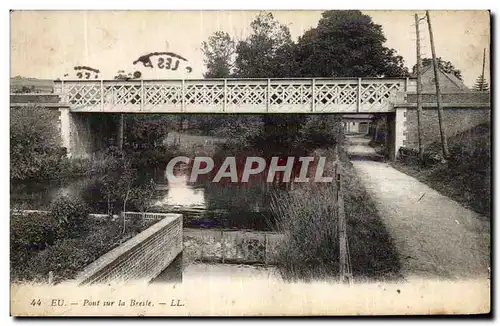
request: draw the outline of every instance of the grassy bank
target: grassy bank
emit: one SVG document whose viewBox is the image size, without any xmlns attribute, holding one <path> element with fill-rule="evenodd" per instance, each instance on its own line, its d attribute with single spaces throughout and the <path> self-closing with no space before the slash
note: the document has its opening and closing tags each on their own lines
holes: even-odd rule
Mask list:
<svg viewBox="0 0 500 326">
<path fill-rule="evenodd" d="M 380 217 L 373 201 L 369 196 L 366 190 L 357 176 L 351 163 L 347 160 L 343 162 L 344 198 L 347 223 L 347 231 L 349 242 L 351 260 L 353 275 L 357 281 L 384 280 L 394 280 L 401 277 L 399 259 L 397 251 L 392 239 L 387 230 Z"/>
<path fill-rule="evenodd" d="M 448 142 L 451 156 L 446 163 L 421 164 L 414 158 L 401 159 L 394 163 L 394 167 L 402 172 L 412 176 L 434 189 L 482 215 L 491 218 L 491 130 L 489 124 L 482 124 L 462 133 L 449 138 Z M 426 155 L 441 155 L 440 143 L 433 143 L 425 149 Z"/>
<path fill-rule="evenodd" d="M 99 221 L 92 219 L 86 219 L 84 228 L 72 235 L 62 231 L 60 226 L 53 216 L 42 214 L 29 214 L 27 215 L 11 215 L 11 247 L 10 257 L 12 282 L 48 282 L 48 273 L 52 271 L 55 283 L 73 278 L 80 271 L 98 258 L 149 226 L 138 223 L 128 222 L 125 229 L 123 229 L 123 221 Z"/>
<path fill-rule="evenodd" d="M 330 279 L 337 282 L 339 275 L 339 254 L 338 221 L 335 194 L 335 183 L 307 183 L 286 194 L 281 194 L 275 197 L 272 203 L 272 210 L 277 222 L 277 229 L 284 234 L 284 239 L 278 247 L 277 257 L 278 267 L 284 279 L 305 281 Z M 341 155 L 343 169 L 342 173 L 344 182 L 344 195 L 347 229 L 353 275 L 356 281 L 381 280 L 390 280 L 399 278 L 399 260 L 393 242 L 379 216 L 372 201 L 357 177 L 344 151 Z M 328 158 L 326 162 L 333 162 L 332 150 L 324 153 Z M 333 166 L 326 164 L 327 175 L 333 175 Z"/>
</svg>

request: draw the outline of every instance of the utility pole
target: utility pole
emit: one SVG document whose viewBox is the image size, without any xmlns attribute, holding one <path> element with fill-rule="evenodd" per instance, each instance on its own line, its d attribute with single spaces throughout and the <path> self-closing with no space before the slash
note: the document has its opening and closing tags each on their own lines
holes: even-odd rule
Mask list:
<svg viewBox="0 0 500 326">
<path fill-rule="evenodd" d="M 482 69 L 481 82 L 482 82 L 480 91 L 484 91 L 485 81 L 484 77 L 485 65 L 485 54 L 486 48 L 484 48 L 483 53 L 483 64 Z"/>
<path fill-rule="evenodd" d="M 427 9 L 426 14 L 428 25 L 431 47 L 433 62 L 433 66 L 435 78 L 436 96 L 436 100 L 438 112 L 438 116 L 442 146 L 443 155 L 446 160 L 449 156 L 448 145 L 443 123 L 442 118 L 441 96 L 439 80 L 439 70 L 438 63 L 436 57 L 434 41 L 431 22 L 429 12 Z"/>
<path fill-rule="evenodd" d="M 419 160 L 422 164 L 423 160 L 423 153 L 424 153 L 422 137 L 422 125 L 421 127 L 422 119 L 422 90 L 421 71 L 422 65 L 421 65 L 420 42 L 419 21 L 418 14 L 415 14 L 416 36 L 417 65 L 416 67 L 417 79 L 417 116 L 418 138 L 419 156 Z"/>
</svg>

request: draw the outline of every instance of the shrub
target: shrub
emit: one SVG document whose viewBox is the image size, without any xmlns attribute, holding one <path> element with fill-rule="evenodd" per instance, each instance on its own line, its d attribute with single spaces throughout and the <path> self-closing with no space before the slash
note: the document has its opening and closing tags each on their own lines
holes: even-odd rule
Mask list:
<svg viewBox="0 0 500 326">
<path fill-rule="evenodd" d="M 413 165 L 419 165 L 419 153 L 418 149 L 402 147 L 399 150 L 398 160 L 403 163 Z M 437 153 L 429 151 L 424 151 L 423 160 L 423 166 L 432 166 L 437 164 L 441 161 L 443 157 L 441 152 Z"/>
<path fill-rule="evenodd" d="M 63 195 L 55 199 L 50 206 L 50 210 L 53 217 L 57 222 L 61 230 L 69 237 L 77 236 L 84 232 L 86 227 L 86 222 L 88 218 L 89 209 L 86 203 L 79 197 Z"/>
<path fill-rule="evenodd" d="M 68 239 L 60 239 L 46 249 L 31 256 L 23 266 L 15 270 L 15 277 L 19 280 L 46 281 L 49 272 L 54 272 L 54 281 L 59 281 L 75 277 L 78 272 L 104 254 L 119 244 L 118 240 L 122 237 L 120 227 L 118 223 L 110 222 L 94 222 L 92 231 L 80 238 Z"/>
<path fill-rule="evenodd" d="M 57 117 L 53 111 L 39 107 L 34 107 L 16 108 L 10 108 L 10 160 L 11 164 L 10 175 L 12 180 L 26 180 L 33 179 L 37 180 L 51 177 L 57 174 L 57 168 L 63 154 L 59 146 L 57 126 Z"/>
<path fill-rule="evenodd" d="M 19 256 L 23 256 L 26 251 L 35 250 L 41 250 L 54 243 L 59 235 L 58 223 L 52 216 L 44 214 L 34 213 L 33 214 L 15 215 L 11 215 L 10 220 L 10 234 L 11 260 L 17 261 L 22 260 Z"/>
</svg>

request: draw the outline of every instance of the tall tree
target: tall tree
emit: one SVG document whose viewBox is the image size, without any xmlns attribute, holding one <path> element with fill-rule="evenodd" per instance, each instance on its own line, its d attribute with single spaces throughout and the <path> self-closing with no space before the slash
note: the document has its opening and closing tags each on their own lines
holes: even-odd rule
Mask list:
<svg viewBox="0 0 500 326">
<path fill-rule="evenodd" d="M 204 74 L 204 78 L 222 78 L 229 77 L 232 73 L 235 50 L 236 49 L 234 41 L 227 32 L 218 31 L 209 37 L 208 41 L 204 41 L 202 44 L 202 51 L 205 57 L 204 60 L 207 70 Z"/>
<path fill-rule="evenodd" d="M 323 13 L 317 27 L 306 31 L 303 36 L 299 38 L 295 53 L 296 59 L 299 65 L 298 76 L 327 77 L 335 76 L 342 77 L 363 77 L 367 76 L 394 77 L 406 76 L 408 71 L 401 56 L 397 55 L 395 50 L 384 46 L 386 40 L 381 25 L 375 24 L 370 17 L 356 10 L 327 11 Z"/>
<path fill-rule="evenodd" d="M 475 92 L 476 91 L 480 91 L 487 92 L 489 91 L 489 87 L 488 83 L 483 75 L 480 75 L 476 80 L 474 87 Z"/>
<path fill-rule="evenodd" d="M 439 69 L 445 73 L 452 74 L 460 80 L 463 81 L 463 77 L 461 72 L 460 69 L 456 68 L 450 61 L 446 61 L 440 57 L 437 58 Z M 422 67 L 428 67 L 432 66 L 433 59 L 431 58 L 423 58 L 422 61 Z M 413 74 L 416 74 L 416 65 L 414 65 L 412 69 Z"/>
<path fill-rule="evenodd" d="M 272 13 L 261 12 L 257 16 L 251 23 L 252 33 L 246 40 L 239 42 L 236 48 L 235 75 L 242 78 L 267 78 L 288 77 L 291 73 L 293 62 L 293 45 L 289 28 L 275 20 Z"/>
<path fill-rule="evenodd" d="M 485 91 L 485 92 L 489 91 L 488 83 L 486 82 L 485 75 L 485 67 L 486 53 L 486 49 L 484 49 L 483 54 L 482 74 L 480 75 L 476 81 L 476 83 L 474 86 L 474 90 L 479 91 Z"/>
</svg>

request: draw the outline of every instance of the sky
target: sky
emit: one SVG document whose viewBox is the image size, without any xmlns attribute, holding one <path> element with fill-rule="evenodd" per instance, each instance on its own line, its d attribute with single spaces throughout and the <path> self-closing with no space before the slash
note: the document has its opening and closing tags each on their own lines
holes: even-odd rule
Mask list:
<svg viewBox="0 0 500 326">
<path fill-rule="evenodd" d="M 216 31 L 223 30 L 239 40 L 244 39 L 251 32 L 250 23 L 258 13 L 257 11 L 13 11 L 11 15 L 11 77 L 18 76 L 48 79 L 65 78 L 76 78 L 75 66 L 89 66 L 100 70 L 98 78 L 111 79 L 120 70 L 127 72 L 141 71 L 143 78 L 162 79 L 201 78 L 204 70 L 201 43 Z M 471 87 L 482 70 L 483 49 L 486 48 L 486 77 L 489 82 L 490 19 L 488 11 L 430 11 L 437 55 L 451 62 L 462 71 L 465 84 Z M 404 58 L 406 67 L 410 68 L 416 63 L 416 56 L 414 11 L 362 11 L 372 17 L 374 22 L 381 25 L 387 39 L 386 46 L 393 48 Z M 322 11 L 272 11 L 275 18 L 289 26 L 292 36 L 295 40 L 307 30 L 317 25 Z M 158 68 L 157 62 L 153 62 L 154 68 L 146 68 L 132 63 L 141 56 L 153 52 L 173 52 L 183 57 L 176 71 Z M 431 50 L 427 23 L 423 20 L 420 24 L 422 57 L 431 57 Z M 419 10 L 421 18 L 426 13 Z"/>
</svg>

